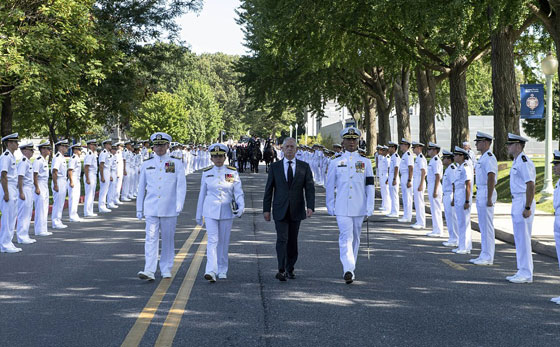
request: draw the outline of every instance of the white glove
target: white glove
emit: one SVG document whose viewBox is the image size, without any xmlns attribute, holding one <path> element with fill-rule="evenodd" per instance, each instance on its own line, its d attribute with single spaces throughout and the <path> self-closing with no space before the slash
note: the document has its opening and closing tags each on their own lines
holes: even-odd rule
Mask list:
<svg viewBox="0 0 560 347">
<path fill-rule="evenodd" d="M 141 220 L 143 216 L 142 212 L 138 212 L 137 211 L 136 216 L 139 220 Z"/>
</svg>

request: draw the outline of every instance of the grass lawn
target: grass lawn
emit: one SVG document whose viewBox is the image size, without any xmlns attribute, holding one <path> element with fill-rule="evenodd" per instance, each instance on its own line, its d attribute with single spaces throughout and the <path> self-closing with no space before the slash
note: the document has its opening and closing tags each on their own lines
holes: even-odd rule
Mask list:
<svg viewBox="0 0 560 347">
<path fill-rule="evenodd" d="M 536 192 L 535 199 L 537 202 L 536 208 L 544 212 L 554 213 L 553 203 L 552 199 L 544 203 L 540 204 L 538 203 L 541 197 L 541 192 L 544 182 L 544 158 L 536 158 L 532 160 L 535 165 L 537 177 L 536 182 Z M 507 169 L 499 170 L 498 177 L 498 183 L 496 187 L 499 202 L 511 203 L 510 183 L 509 176 L 510 169 L 512 165 L 513 161 L 498 162 L 500 168 L 503 165 L 507 165 Z M 553 184 L 554 186 L 559 177 L 555 176 L 553 178 Z"/>
</svg>

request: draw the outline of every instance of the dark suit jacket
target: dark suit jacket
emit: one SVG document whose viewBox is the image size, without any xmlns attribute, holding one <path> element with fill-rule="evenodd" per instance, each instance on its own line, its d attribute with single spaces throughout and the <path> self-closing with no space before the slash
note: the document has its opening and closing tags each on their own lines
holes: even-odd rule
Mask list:
<svg viewBox="0 0 560 347">
<path fill-rule="evenodd" d="M 263 201 L 263 212 L 271 212 L 271 204 L 273 208 L 273 216 L 274 220 L 280 220 L 284 219 L 289 205 L 290 211 L 290 220 L 302 220 L 306 218 L 306 207 L 314 211 L 315 201 L 315 191 L 313 178 L 311 169 L 307 163 L 296 159 L 296 169 L 294 173 L 294 177 L 291 188 L 288 185 L 284 169 L 284 161 L 282 160 L 275 162 L 270 165 Z"/>
</svg>

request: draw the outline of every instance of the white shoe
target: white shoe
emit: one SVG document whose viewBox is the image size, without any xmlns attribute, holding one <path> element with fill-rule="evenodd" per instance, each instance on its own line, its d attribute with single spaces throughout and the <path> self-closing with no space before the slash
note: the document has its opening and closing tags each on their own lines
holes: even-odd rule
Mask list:
<svg viewBox="0 0 560 347">
<path fill-rule="evenodd" d="M 459 254 L 469 254 L 472 252 L 469 250 L 458 250 L 454 253 Z"/>
<path fill-rule="evenodd" d="M 425 227 L 421 225 L 415 224 L 411 227 L 416 230 L 420 230 L 425 229 Z"/>
<path fill-rule="evenodd" d="M 51 228 L 56 229 L 63 229 L 67 228 L 67 225 L 61 224 L 57 224 L 59 225 L 53 225 L 53 227 Z"/>
<path fill-rule="evenodd" d="M 94 213 L 87 216 L 88 217 L 96 217 L 99 215 Z"/>
<path fill-rule="evenodd" d="M 129 202 L 132 200 L 129 198 L 126 198 L 122 199 L 122 202 Z"/>
<path fill-rule="evenodd" d="M 125 202 L 123 202 L 119 200 L 117 202 L 116 200 L 116 205 L 120 205 L 124 203 Z"/>
<path fill-rule="evenodd" d="M 410 223 L 411 221 L 411 219 L 401 218 L 397 220 L 399 221 L 397 222 L 406 223 Z"/>
<path fill-rule="evenodd" d="M 433 233 L 429 233 L 425 236 L 436 238 L 443 236 L 440 234 L 435 233 L 431 232 Z"/>
<path fill-rule="evenodd" d="M 171 273 L 167 272 L 163 273 L 162 274 L 162 278 L 167 279 L 168 279 L 172 277 Z"/>
<path fill-rule="evenodd" d="M 508 281 L 517 277 L 518 277 L 518 274 L 517 273 L 511 276 L 508 276 L 507 275 L 506 280 L 508 280 Z"/>
<path fill-rule="evenodd" d="M 457 247 L 458 244 L 453 242 L 445 241 L 447 242 L 444 242 L 441 244 L 447 247 Z"/>
<path fill-rule="evenodd" d="M 216 281 L 216 274 L 213 272 L 209 272 L 204 275 L 204 278 L 210 282 L 211 283 L 217 282 Z"/>
<path fill-rule="evenodd" d="M 397 214 L 389 214 L 386 216 L 393 218 L 397 218 L 400 216 Z"/>
<path fill-rule="evenodd" d="M 144 271 L 140 271 L 139 273 L 138 271 L 138 277 L 141 279 L 151 281 L 155 280 L 155 277 L 153 272 Z"/>
<path fill-rule="evenodd" d="M 218 273 L 218 278 L 221 279 L 227 279 L 227 277 L 226 273 L 220 273 L 219 275 Z"/>
<path fill-rule="evenodd" d="M 479 258 L 481 257 L 479 257 L 470 259 L 469 260 L 470 263 L 474 263 L 482 259 Z"/>
<path fill-rule="evenodd" d="M 476 265 L 488 266 L 493 265 L 493 262 L 488 260 L 481 259 L 476 261 L 473 263 Z"/>
<path fill-rule="evenodd" d="M 49 236 L 53 234 L 54 233 L 50 232 L 46 231 L 47 232 L 44 232 L 40 233 L 34 235 L 36 236 Z"/>
<path fill-rule="evenodd" d="M 29 238 L 25 238 L 27 239 L 22 239 L 20 242 L 18 239 L 18 243 L 21 244 L 32 244 L 37 242 L 37 240 Z"/>
<path fill-rule="evenodd" d="M 525 277 L 519 276 L 517 276 L 509 280 L 512 283 L 520 284 L 523 283 L 531 283 L 533 282 L 532 278 Z"/>
<path fill-rule="evenodd" d="M 0 251 L 3 253 L 17 253 L 22 251 L 22 249 L 14 246 L 13 247 L 5 248 Z"/>
<path fill-rule="evenodd" d="M 83 219 L 79 218 L 70 218 L 70 221 L 73 222 L 83 222 Z"/>
<path fill-rule="evenodd" d="M 556 303 L 560 302 L 560 295 L 559 297 L 555 297 L 550 299 L 551 302 L 555 302 Z"/>
<path fill-rule="evenodd" d="M 459 248 L 455 248 L 451 250 L 453 253 L 457 253 L 459 250 Z"/>
<path fill-rule="evenodd" d="M 108 205 L 109 209 L 114 209 L 118 208 L 118 205 L 112 204 L 110 204 Z"/>
<path fill-rule="evenodd" d="M 111 210 L 107 208 L 99 208 L 99 212 L 102 213 L 108 213 L 112 211 L 113 210 Z"/>
</svg>

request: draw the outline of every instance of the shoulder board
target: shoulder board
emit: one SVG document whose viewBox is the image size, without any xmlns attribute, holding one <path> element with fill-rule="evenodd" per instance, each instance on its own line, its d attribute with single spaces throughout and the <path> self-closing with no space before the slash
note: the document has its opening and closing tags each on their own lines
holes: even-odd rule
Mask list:
<svg viewBox="0 0 560 347">
<path fill-rule="evenodd" d="M 210 166 L 205 168 L 204 167 L 203 172 L 206 172 L 212 169 L 214 166 Z"/>
<path fill-rule="evenodd" d="M 5 155 L 9 155 L 9 151 L 6 151 L 2 154 Z"/>
<path fill-rule="evenodd" d="M 454 163 L 449 166 L 453 169 L 457 168 L 456 167 L 456 166 Z"/>
<path fill-rule="evenodd" d="M 173 156 L 172 154 L 171 158 L 179 160 L 182 159 L 176 156 Z"/>
<path fill-rule="evenodd" d="M 366 157 L 366 155 L 364 154 L 359 154 L 363 157 Z"/>
<path fill-rule="evenodd" d="M 397 153 L 395 153 L 397 158 L 400 158 L 399 154 Z"/>
<path fill-rule="evenodd" d="M 464 167 L 467 167 L 468 166 L 468 162 L 466 160 L 463 164 Z"/>
<path fill-rule="evenodd" d="M 35 159 L 37 160 L 41 160 L 42 158 L 42 156 L 39 156 Z"/>
<path fill-rule="evenodd" d="M 75 159 L 76 157 L 76 155 L 73 155 L 72 158 Z"/>
<path fill-rule="evenodd" d="M 433 159 L 437 161 L 438 159 L 438 157 L 436 155 Z"/>
<path fill-rule="evenodd" d="M 235 171 L 237 171 L 237 168 L 233 166 L 227 166 L 228 169 Z"/>
<path fill-rule="evenodd" d="M 341 153 L 337 153 L 337 155 L 336 153 L 334 157 L 337 158 L 341 156 Z"/>
<path fill-rule="evenodd" d="M 488 152 L 488 156 L 492 157 L 490 156 L 494 155 L 490 152 Z"/>
<path fill-rule="evenodd" d="M 25 156 L 22 160 L 22 161 L 26 161 L 27 159 Z"/>
<path fill-rule="evenodd" d="M 522 160 L 523 162 L 527 162 L 527 157 L 524 155 L 522 155 Z"/>
<path fill-rule="evenodd" d="M 104 148 L 102 152 L 105 153 L 108 151 L 105 149 Z"/>
<path fill-rule="evenodd" d="M 56 157 L 59 157 L 60 155 L 60 153 L 58 153 L 57 152 Z"/>
<path fill-rule="evenodd" d="M 155 157 L 150 157 L 146 159 L 144 159 L 144 163 L 145 162 L 154 158 Z"/>
<path fill-rule="evenodd" d="M 419 157 L 422 158 L 423 158 L 423 154 L 419 154 Z"/>
</svg>

